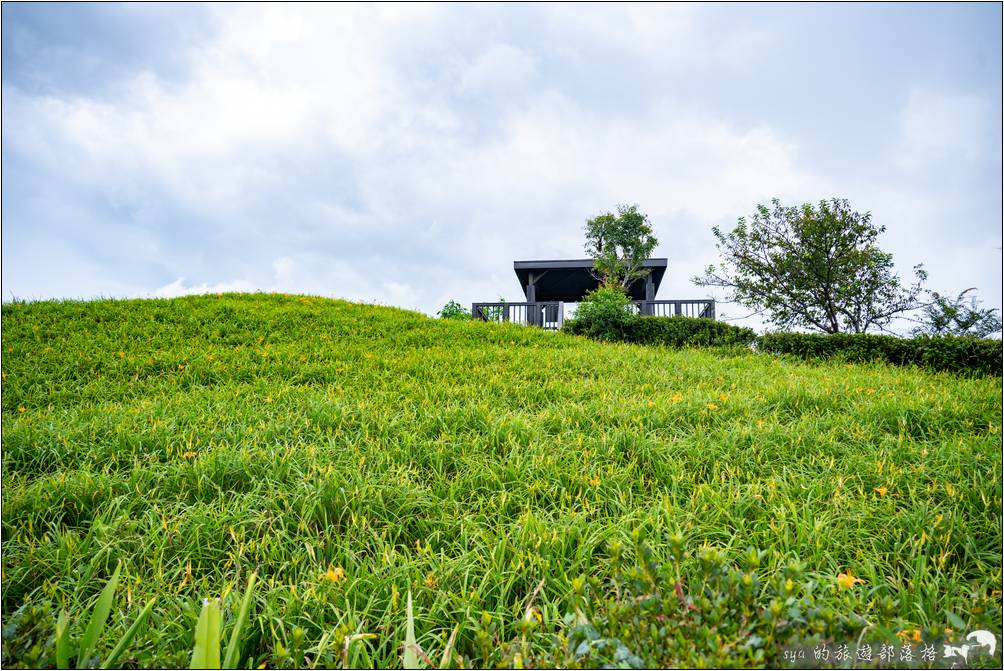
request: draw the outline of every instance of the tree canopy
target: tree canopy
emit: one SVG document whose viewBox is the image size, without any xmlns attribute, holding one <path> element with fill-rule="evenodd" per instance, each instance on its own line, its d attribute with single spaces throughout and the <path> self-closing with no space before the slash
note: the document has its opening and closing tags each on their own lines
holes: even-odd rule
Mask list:
<svg viewBox="0 0 1004 671">
<path fill-rule="evenodd" d="M 924 306 L 920 321 L 921 325 L 913 330 L 913 335 L 946 336 L 971 336 L 983 338 L 1001 331 L 1002 325 L 999 312 L 993 308 L 980 308 L 980 301 L 974 296 L 970 296 L 967 303 L 966 295 L 976 290 L 974 286 L 961 292 L 954 298 L 931 291 L 931 302 Z"/>
<path fill-rule="evenodd" d="M 639 211 L 637 206 L 618 205 L 616 215 L 608 212 L 597 216 L 587 221 L 585 227 L 586 238 L 585 251 L 594 261 L 594 273 L 606 286 L 627 289 L 632 283 L 651 272 L 642 266 L 658 244 L 647 216 Z"/>
<path fill-rule="evenodd" d="M 918 298 L 926 273 L 921 265 L 914 267 L 916 283 L 906 286 L 894 271 L 892 255 L 879 249 L 878 237 L 886 228 L 872 224 L 870 212 L 862 214 L 852 210 L 848 201 L 840 199 L 822 200 L 816 205 L 785 206 L 773 198 L 769 206 L 760 204 L 750 218 L 742 217 L 730 232 L 724 232 L 717 226 L 712 229 L 722 258 L 720 264 L 708 266 L 704 275 L 693 278 L 697 285 L 720 287 L 728 290 L 727 299 L 763 315 L 774 325 L 781 328 L 799 327 L 830 333 L 846 332 L 863 333 L 873 329 L 886 330 L 894 318 L 922 306 Z"/>
</svg>

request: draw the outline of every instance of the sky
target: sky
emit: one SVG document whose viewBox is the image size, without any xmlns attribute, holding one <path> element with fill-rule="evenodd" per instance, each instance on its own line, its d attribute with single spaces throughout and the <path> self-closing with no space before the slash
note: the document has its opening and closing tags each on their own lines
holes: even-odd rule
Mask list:
<svg viewBox="0 0 1004 671">
<path fill-rule="evenodd" d="M 788 205 L 841 197 L 887 230 L 879 239 L 906 279 L 919 262 L 929 271 L 928 287 L 946 294 L 976 286 L 984 306 L 1002 307 L 1002 9 L 1000 4 L 530 5 L 2 4 L 2 299 L 157 297 L 221 291 L 276 291 L 316 294 L 435 312 L 447 301 L 522 300 L 513 260 L 583 257 L 583 222 L 624 203 L 647 212 L 669 265 L 658 299 L 723 298 L 722 291 L 696 287 L 690 279 L 718 258 L 711 226 L 729 228 L 774 196 Z M 719 306 L 719 313 L 755 326 L 740 306 Z"/>
</svg>

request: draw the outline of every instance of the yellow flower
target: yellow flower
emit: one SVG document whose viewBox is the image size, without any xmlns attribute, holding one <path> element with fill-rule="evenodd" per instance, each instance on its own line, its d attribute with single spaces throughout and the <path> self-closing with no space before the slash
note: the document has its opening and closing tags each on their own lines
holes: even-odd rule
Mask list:
<svg viewBox="0 0 1004 671">
<path fill-rule="evenodd" d="M 719 400 L 724 401 L 725 401 L 729 400 L 729 396 L 727 394 L 723 393 L 719 395 Z"/>
<path fill-rule="evenodd" d="M 762 428 L 765 424 L 765 420 L 761 419 L 757 419 L 756 421 L 756 425 L 758 428 Z"/>
<path fill-rule="evenodd" d="M 23 406 L 19 406 L 18 408 L 18 412 L 21 413 L 22 413 L 26 412 L 26 408 Z"/>
<path fill-rule="evenodd" d="M 897 633 L 897 637 L 898 636 L 906 640 L 910 640 L 918 642 L 922 640 L 921 637 L 921 632 L 916 629 L 912 630 L 903 630 Z"/>
<path fill-rule="evenodd" d="M 196 452 L 192 451 L 187 451 L 183 453 L 183 457 L 187 458 L 188 459 L 194 458 L 196 456 Z"/>
<path fill-rule="evenodd" d="M 848 569 L 843 573 L 839 574 L 836 578 L 837 582 L 841 589 L 849 589 L 858 583 L 863 583 L 863 580 L 853 575 L 850 569 Z"/>
<path fill-rule="evenodd" d="M 882 486 L 874 488 L 874 491 L 878 493 L 879 495 L 884 497 L 887 493 L 888 489 L 884 486 Z"/>
<path fill-rule="evenodd" d="M 593 487 L 597 487 L 600 485 L 601 481 L 599 477 L 593 477 L 588 481 L 589 485 Z"/>
<path fill-rule="evenodd" d="M 341 582 L 345 577 L 345 572 L 343 568 L 339 566 L 340 567 L 329 568 L 322 577 L 328 580 L 335 583 Z"/>
<path fill-rule="evenodd" d="M 648 401 L 648 407 L 653 408 L 651 407 L 655 407 L 655 402 L 653 401 Z"/>
<path fill-rule="evenodd" d="M 719 407 L 714 403 L 708 403 L 706 407 L 711 410 L 715 410 Z"/>
<path fill-rule="evenodd" d="M 435 589 L 438 585 L 438 581 L 433 573 L 429 573 L 426 577 L 424 583 L 427 588 L 431 589 Z"/>
<path fill-rule="evenodd" d="M 677 392 L 672 397 L 672 402 L 678 402 L 682 401 L 683 397 L 681 393 Z"/>
</svg>

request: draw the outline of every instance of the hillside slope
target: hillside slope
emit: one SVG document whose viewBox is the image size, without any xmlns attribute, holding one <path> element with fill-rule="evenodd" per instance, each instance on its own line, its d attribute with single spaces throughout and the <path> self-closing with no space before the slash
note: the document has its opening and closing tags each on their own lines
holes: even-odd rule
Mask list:
<svg viewBox="0 0 1004 671">
<path fill-rule="evenodd" d="M 1001 382 L 881 366 L 796 364 L 763 356 L 602 344 L 518 326 L 435 321 L 417 313 L 310 297 L 279 295 L 221 295 L 164 300 L 11 304 L 3 305 L 3 625 L 26 603 L 79 614 L 123 559 L 119 607 L 112 612 L 106 648 L 123 632 L 147 598 L 157 596 L 154 616 L 130 647 L 133 664 L 187 666 L 198 605 L 204 597 L 240 588 L 251 570 L 260 574 L 248 649 L 256 664 L 320 664 L 322 636 L 333 631 L 335 664 L 346 633 L 372 632 L 355 663 L 398 664 L 406 591 L 414 593 L 420 646 L 438 652 L 457 625 L 456 649 L 470 664 L 499 663 L 489 650 L 515 638 L 529 598 L 540 610 L 540 633 L 559 630 L 574 577 L 611 575 L 611 540 L 631 544 L 632 530 L 643 529 L 657 558 L 669 557 L 671 532 L 682 532 L 690 556 L 709 543 L 737 562 L 751 546 L 767 552 L 760 570 L 767 578 L 795 558 L 831 593 L 833 608 L 877 620 L 876 604 L 885 596 L 896 603 L 880 619 L 893 630 L 999 623 L 1001 603 Z M 865 582 L 836 590 L 835 577 L 848 570 Z M 500 626 L 481 636 L 483 611 Z"/>
</svg>

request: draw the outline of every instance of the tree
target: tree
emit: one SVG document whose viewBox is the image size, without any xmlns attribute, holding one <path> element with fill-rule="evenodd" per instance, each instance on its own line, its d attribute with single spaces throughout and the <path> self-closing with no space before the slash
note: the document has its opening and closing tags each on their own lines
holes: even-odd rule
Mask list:
<svg viewBox="0 0 1004 671">
<path fill-rule="evenodd" d="M 970 296 L 968 306 L 965 300 L 966 294 L 976 289 L 973 287 L 960 292 L 956 298 L 944 296 L 937 292 L 931 292 L 931 302 L 924 306 L 920 326 L 913 330 L 913 336 L 927 335 L 932 336 L 971 336 L 983 338 L 1001 331 L 1002 325 L 999 311 L 989 308 L 979 308 L 980 303 L 975 296 Z"/>
<path fill-rule="evenodd" d="M 877 247 L 877 238 L 886 228 L 872 225 L 870 213 L 859 214 L 851 209 L 847 200 L 821 200 L 817 205 L 783 206 L 774 198 L 770 207 L 761 204 L 749 219 L 740 218 L 732 232 L 724 233 L 717 226 L 712 229 L 723 257 L 721 264 L 709 266 L 703 276 L 692 278 L 697 285 L 722 287 L 729 291 L 728 300 L 765 315 L 772 324 L 782 328 L 799 327 L 830 333 L 846 332 L 863 333 L 871 329 L 886 330 L 893 319 L 922 305 L 918 299 L 926 273 L 921 265 L 915 266 L 916 282 L 906 287 L 893 271 L 892 255 Z"/>
<path fill-rule="evenodd" d="M 453 300 L 450 300 L 437 314 L 441 319 L 458 320 L 468 320 L 472 319 L 470 312 L 460 304 Z"/>
<path fill-rule="evenodd" d="M 646 276 L 650 271 L 642 266 L 657 244 L 647 216 L 639 212 L 636 205 L 629 206 L 618 205 L 617 214 L 605 213 L 588 220 L 585 226 L 586 239 L 585 250 L 594 260 L 594 274 L 605 286 L 626 289 L 636 280 Z"/>
</svg>

